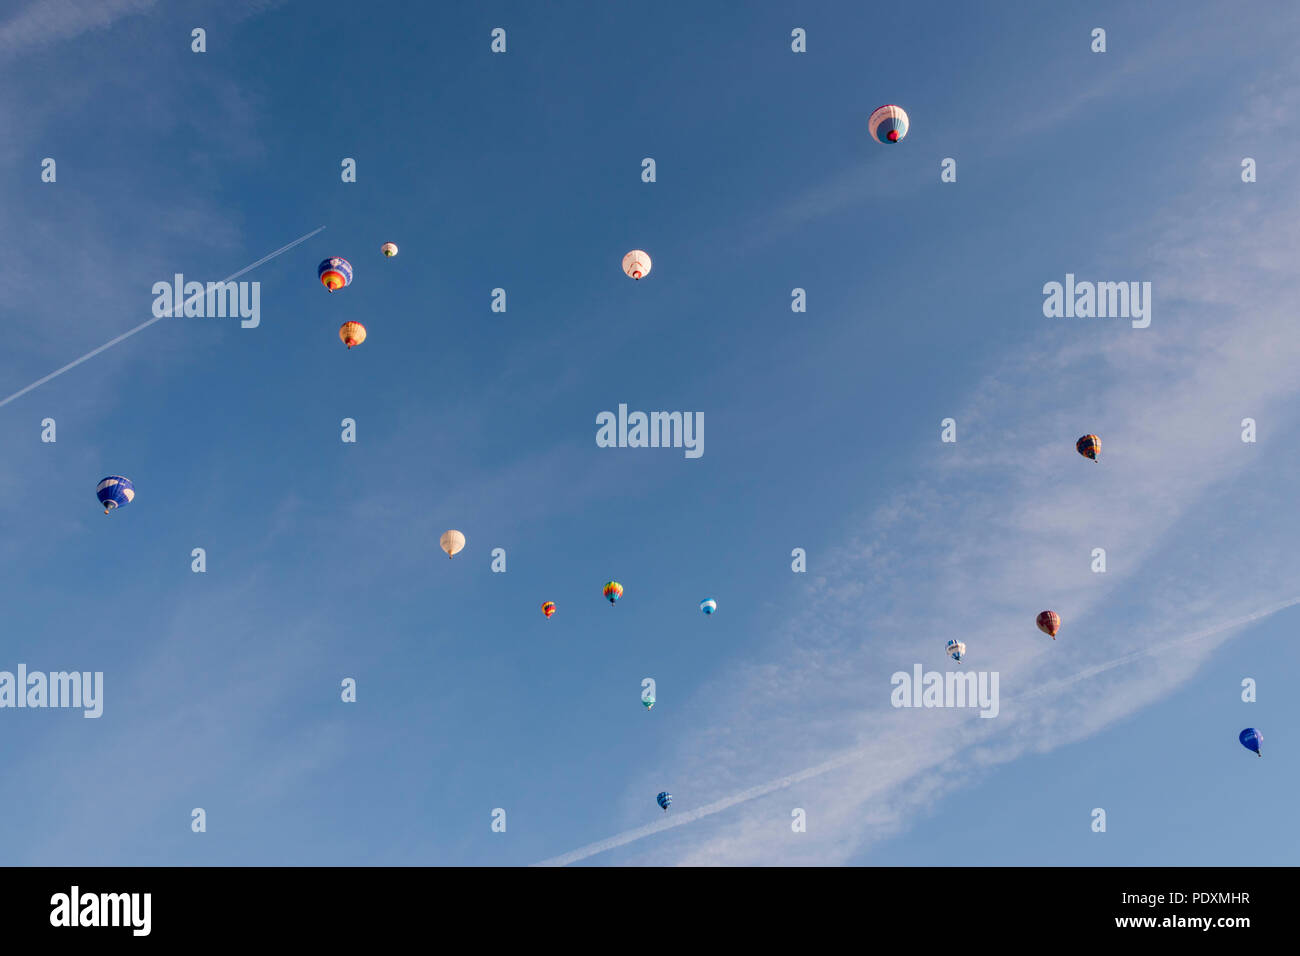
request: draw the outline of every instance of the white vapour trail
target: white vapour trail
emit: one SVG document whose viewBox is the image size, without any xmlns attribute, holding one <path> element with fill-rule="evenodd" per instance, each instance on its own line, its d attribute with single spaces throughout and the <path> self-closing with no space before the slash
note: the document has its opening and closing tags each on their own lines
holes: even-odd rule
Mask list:
<svg viewBox="0 0 1300 956">
<path fill-rule="evenodd" d="M 1139 650 L 1107 662 L 1091 666 L 1069 677 L 1046 683 L 1040 687 L 1008 699 L 1004 703 L 1023 700 L 1049 693 L 1053 693 L 1093 676 L 1145 657 L 1215 635 L 1225 631 L 1243 626 L 1300 603 L 1300 596 L 1265 607 L 1262 609 L 1190 634 Z"/>
<path fill-rule="evenodd" d="M 624 845 L 671 828 L 685 825 L 743 803 L 846 766 L 867 755 L 870 751 L 865 747 L 844 753 L 820 764 L 754 787 L 660 822 L 631 830 L 540 862 L 533 866 L 563 866 Z M 1238 628 L 1299 604 L 1299 596 L 1264 607 L 1256 611 L 1171 640 L 1138 650 L 1113 660 L 1088 667 L 1071 676 L 1052 682 L 1003 702 L 1021 701 L 1047 693 L 1055 692 L 1102 673 L 1146 657 Z"/>
<path fill-rule="evenodd" d="M 0 401 L 1 407 L 68 371 L 95 356 L 168 316 L 167 314 L 153 318 L 126 332 L 18 391 Z M 229 282 L 291 249 L 324 230 L 326 226 L 322 226 L 272 252 L 220 281 Z M 184 303 L 184 306 L 202 296 L 197 293 Z"/>
</svg>

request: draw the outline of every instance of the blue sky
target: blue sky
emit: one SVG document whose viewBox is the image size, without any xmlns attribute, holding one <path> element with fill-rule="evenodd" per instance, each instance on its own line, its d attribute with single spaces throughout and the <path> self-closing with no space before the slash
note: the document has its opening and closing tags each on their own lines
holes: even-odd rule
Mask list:
<svg viewBox="0 0 1300 956">
<path fill-rule="evenodd" d="M 567 857 L 588 865 L 1294 864 L 1295 845 L 1296 606 L 1223 627 L 1300 595 L 1295 547 L 1300 336 L 1295 334 L 1300 16 L 1288 9 L 1226 19 L 1219 4 L 1098 4 L 1084 13 L 1036 4 L 755 5 L 745 18 L 712 5 L 391 4 L 372 17 L 347 4 L 85 2 L 27 4 L 0 21 L 1 312 L 10 336 L 0 358 L 0 400 L 149 318 L 155 281 L 220 279 L 322 225 L 326 230 L 242 278 L 261 282 L 261 326 L 214 318 L 168 318 L 0 409 L 6 601 L 0 669 L 104 671 L 104 714 L 0 709 L 0 843 L 14 864 L 524 864 Z M 942 645 L 953 634 L 968 642 L 968 667 L 1000 673 L 1001 715 L 890 708 L 892 672 L 948 667 Z M 1044 317 L 1042 286 L 1065 277 L 1153 283 L 1153 323 Z M 596 447 L 596 415 L 619 407 L 704 413 L 705 454 Z M 886 101 L 909 110 L 909 136 L 892 148 L 867 138 L 866 115 Z M 132 477 L 137 501 L 106 519 L 94 504 L 94 484 L 108 473 Z M 315 280 L 318 260 L 348 256 L 355 283 L 332 297 Z M 652 275 L 634 284 L 618 268 L 632 247 L 654 256 Z M 336 331 L 349 318 L 367 324 L 366 344 L 347 352 Z M 1055 644 L 1032 627 L 1047 606 L 1065 621 Z M 1084 432 L 1103 436 L 1101 465 L 1073 453 Z M 1246 725 L 1265 732 L 1262 761 L 1235 741 Z M 469 544 L 449 563 L 437 537 L 454 526 Z M 627 591 L 611 610 L 599 590 L 613 576 Z M 654 711 L 638 703 L 645 676 L 658 682 Z M 339 701 L 342 678 L 357 679 L 358 703 Z M 1092 548 L 1107 548 L 1107 573 L 1089 571 Z M 807 29 L 808 53 L 790 52 L 792 28 Z M 493 27 L 508 31 L 505 55 L 488 50 Z M 1258 183 L 1240 181 L 1242 157 L 1258 161 Z M 957 419 L 957 444 L 939 442 L 944 417 Z M 1259 442 L 1240 441 L 1242 418 L 1257 419 Z M 1259 702 L 1240 702 L 1244 677 L 1258 680 Z M 357 159 L 357 183 L 339 181 L 343 157 Z M 790 312 L 792 288 L 807 289 L 808 312 Z M 808 573 L 791 573 L 793 547 L 807 549 Z M 943 158 L 957 159 L 957 183 L 939 182 Z M 207 29 L 207 53 L 190 52 L 192 28 Z M 1107 833 L 1090 832 L 1092 808 L 1107 809 Z M 190 832 L 191 808 L 206 809 L 207 833 Z M 1108 53 L 1088 50 L 1096 26 L 1107 29 Z M 342 418 L 357 420 L 358 442 L 340 442 Z M 57 160 L 57 183 L 40 182 L 42 158 Z M 206 548 L 208 571 L 190 572 L 192 548 Z M 790 832 L 793 807 L 806 809 L 808 832 Z M 507 289 L 508 312 L 489 311 L 495 287 Z M 827 761 L 836 769 L 775 786 Z"/>
</svg>

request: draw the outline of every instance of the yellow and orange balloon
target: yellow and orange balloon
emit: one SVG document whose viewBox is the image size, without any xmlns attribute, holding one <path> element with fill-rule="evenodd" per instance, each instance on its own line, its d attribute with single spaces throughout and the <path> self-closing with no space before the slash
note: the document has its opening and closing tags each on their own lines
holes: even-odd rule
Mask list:
<svg viewBox="0 0 1300 956">
<path fill-rule="evenodd" d="M 364 325 L 355 321 L 348 321 L 341 326 L 339 332 L 339 336 L 341 340 L 349 349 L 364 342 L 367 334 Z"/>
</svg>

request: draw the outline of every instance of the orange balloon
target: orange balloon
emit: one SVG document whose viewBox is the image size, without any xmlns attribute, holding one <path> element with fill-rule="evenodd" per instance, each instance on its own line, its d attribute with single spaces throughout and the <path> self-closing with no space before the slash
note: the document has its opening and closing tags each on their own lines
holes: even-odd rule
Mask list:
<svg viewBox="0 0 1300 956">
<path fill-rule="evenodd" d="M 339 334 L 340 338 L 349 349 L 364 342 L 367 334 L 364 325 L 358 322 L 352 321 L 347 321 L 340 327 Z"/>
</svg>

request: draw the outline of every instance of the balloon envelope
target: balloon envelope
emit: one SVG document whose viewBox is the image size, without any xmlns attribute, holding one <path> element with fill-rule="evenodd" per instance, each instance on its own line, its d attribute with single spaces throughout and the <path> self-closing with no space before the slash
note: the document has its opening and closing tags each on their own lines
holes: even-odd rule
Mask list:
<svg viewBox="0 0 1300 956">
<path fill-rule="evenodd" d="M 318 267 L 318 276 L 320 280 L 331 293 L 350 284 L 353 274 L 352 267 L 346 259 L 339 257 L 332 257 L 322 261 Z"/>
<path fill-rule="evenodd" d="M 1247 728 L 1242 730 L 1239 736 L 1239 740 L 1243 746 L 1261 756 L 1262 734 L 1257 730 L 1253 728 Z"/>
<path fill-rule="evenodd" d="M 638 280 L 648 274 L 651 268 L 651 260 L 648 254 L 642 250 L 631 250 L 623 257 L 622 264 L 623 270 L 628 276 Z"/>
<path fill-rule="evenodd" d="M 713 599 L 706 599 L 701 602 L 700 607 L 702 612 L 707 615 L 710 615 L 716 611 L 717 607 L 717 602 Z"/>
<path fill-rule="evenodd" d="M 1040 612 L 1037 616 L 1036 623 L 1038 628 L 1042 631 L 1050 636 L 1054 639 L 1059 630 L 1061 621 L 1059 615 L 1052 611 L 1048 610 Z"/>
<path fill-rule="evenodd" d="M 657 799 L 658 804 L 666 811 L 672 802 L 672 795 L 666 791 L 658 794 Z"/>
<path fill-rule="evenodd" d="M 623 587 L 619 582 L 613 581 L 609 581 L 604 585 L 603 594 L 609 601 L 612 604 L 616 603 L 621 597 L 623 593 Z"/>
<path fill-rule="evenodd" d="M 554 614 L 556 609 L 556 606 L 554 602 L 548 601 L 542 604 L 541 609 L 546 618 L 548 618 Z"/>
<path fill-rule="evenodd" d="M 887 144 L 896 143 L 906 136 L 909 126 L 909 120 L 905 111 L 900 106 L 889 104 L 876 109 L 869 117 L 869 131 L 873 138 L 882 143 Z"/>
<path fill-rule="evenodd" d="M 955 661 L 960 663 L 966 651 L 966 644 L 955 639 L 952 639 L 947 642 L 947 654 Z"/>
<path fill-rule="evenodd" d="M 1101 441 L 1099 437 L 1095 435 L 1090 434 L 1083 436 L 1076 441 L 1076 449 L 1080 455 L 1096 461 L 1101 447 Z"/>
<path fill-rule="evenodd" d="M 105 514 L 116 508 L 124 506 L 132 501 L 135 495 L 133 483 L 128 479 L 122 476 L 107 476 L 98 483 L 96 490 L 98 500 L 104 506 Z"/>
<path fill-rule="evenodd" d="M 652 709 L 656 701 L 653 696 L 642 697 L 642 702 L 647 710 Z"/>
<path fill-rule="evenodd" d="M 367 334 L 365 327 L 361 323 L 354 321 L 344 322 L 339 331 L 339 336 L 341 340 L 349 349 L 364 342 Z"/>
<path fill-rule="evenodd" d="M 398 255 L 398 247 L 395 243 L 389 242 L 385 242 L 381 248 L 381 250 L 386 257 L 392 257 Z"/>
<path fill-rule="evenodd" d="M 444 532 L 440 539 L 440 547 L 448 554 L 449 559 L 459 552 L 464 548 L 466 541 L 465 536 L 457 530 L 449 530 Z"/>
</svg>

